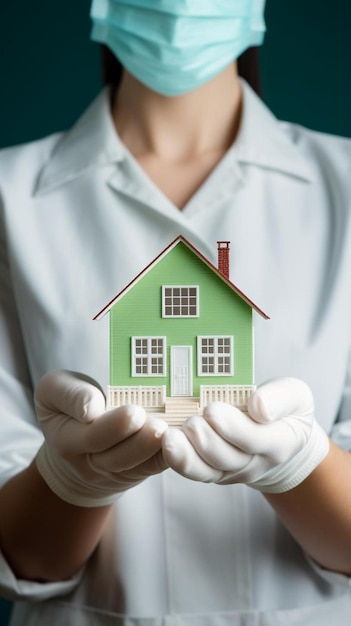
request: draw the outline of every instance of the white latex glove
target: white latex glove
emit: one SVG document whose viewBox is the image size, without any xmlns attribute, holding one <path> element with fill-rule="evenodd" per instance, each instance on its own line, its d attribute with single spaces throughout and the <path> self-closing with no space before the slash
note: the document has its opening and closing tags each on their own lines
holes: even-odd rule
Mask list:
<svg viewBox="0 0 351 626">
<path fill-rule="evenodd" d="M 329 441 L 327 435 L 315 420 L 313 396 L 308 386 L 302 381 L 292 378 L 285 378 L 269 382 L 260 387 L 250 398 L 248 406 L 249 416 L 232 406 L 221 402 L 211 403 L 204 411 L 203 416 L 190 417 L 182 428 L 170 428 L 165 434 L 163 440 L 163 453 L 165 461 L 169 466 L 182 475 L 193 480 L 221 484 L 244 483 L 265 493 L 278 493 L 287 491 L 297 486 L 314 470 L 327 454 L 329 447 Z"/>
<path fill-rule="evenodd" d="M 49 486 L 60 498 L 72 504 L 85 507 L 95 507 L 112 503 L 120 493 L 139 483 L 148 477 L 163 471 L 166 467 L 161 450 L 163 433 L 168 427 L 161 419 L 148 419 L 143 409 L 137 406 L 129 405 L 106 411 L 104 396 L 98 387 L 77 375 L 67 371 L 57 371 L 45 375 L 39 382 L 35 391 L 35 403 L 39 422 L 45 437 L 45 441 L 37 454 L 36 461 L 39 472 Z"/>
</svg>

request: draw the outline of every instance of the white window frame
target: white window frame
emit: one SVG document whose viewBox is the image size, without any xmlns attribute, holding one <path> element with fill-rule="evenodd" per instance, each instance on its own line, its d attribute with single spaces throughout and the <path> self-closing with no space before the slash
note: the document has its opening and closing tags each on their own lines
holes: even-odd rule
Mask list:
<svg viewBox="0 0 351 626">
<path fill-rule="evenodd" d="M 226 377 L 234 375 L 234 337 L 229 335 L 207 335 L 203 336 L 198 336 L 197 341 L 197 362 L 198 376 L 207 377 Z M 209 355 L 203 352 L 202 341 L 205 339 L 212 339 L 214 342 L 214 350 L 213 354 L 214 360 L 214 373 L 209 373 L 203 372 L 202 358 Z M 226 355 L 226 353 L 220 353 L 218 349 L 218 339 L 230 339 L 230 372 L 219 372 L 219 357 Z"/>
<path fill-rule="evenodd" d="M 132 336 L 131 341 L 132 345 L 131 349 L 132 363 L 132 377 L 165 377 L 167 374 L 167 363 L 166 358 L 167 338 L 164 336 Z M 152 373 L 152 365 L 153 367 L 152 358 L 163 358 L 163 366 L 162 373 Z M 147 369 L 147 373 L 137 373 L 137 358 L 146 358 Z M 136 344 L 137 340 L 142 340 L 147 342 L 147 353 L 137 353 L 137 346 Z M 162 340 L 162 355 L 160 352 L 152 353 L 152 340 Z"/>
<path fill-rule="evenodd" d="M 199 285 L 163 285 L 162 288 L 162 317 L 170 319 L 175 318 L 198 318 L 200 313 L 199 298 Z M 196 289 L 196 314 L 194 315 L 190 314 L 186 315 L 180 313 L 179 315 L 168 315 L 166 312 L 166 289 L 188 289 Z M 172 293 L 172 307 L 174 306 L 173 301 L 174 297 Z M 188 299 L 193 296 L 187 295 Z M 179 305 L 181 309 L 181 302 Z M 187 306 L 190 307 L 189 303 Z M 179 297 L 181 298 L 181 293 Z"/>
</svg>

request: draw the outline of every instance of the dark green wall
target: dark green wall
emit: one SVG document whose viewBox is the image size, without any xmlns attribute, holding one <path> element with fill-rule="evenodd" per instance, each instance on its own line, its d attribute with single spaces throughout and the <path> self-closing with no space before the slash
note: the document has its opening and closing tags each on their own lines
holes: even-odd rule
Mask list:
<svg viewBox="0 0 351 626">
<path fill-rule="evenodd" d="M 0 147 L 32 140 L 68 127 L 76 118 L 98 91 L 101 83 L 98 47 L 89 41 L 89 14 L 90 0 L 60 0 L 59 4 L 44 0 L 1 0 L 0 17 Z M 262 51 L 263 86 L 265 99 L 278 117 L 300 123 L 318 130 L 351 136 L 351 52 L 350 48 L 351 0 L 267 0 L 266 14 L 268 29 L 265 45 Z M 8 606 L 0 604 L 0 623 L 5 626 Z"/>
</svg>

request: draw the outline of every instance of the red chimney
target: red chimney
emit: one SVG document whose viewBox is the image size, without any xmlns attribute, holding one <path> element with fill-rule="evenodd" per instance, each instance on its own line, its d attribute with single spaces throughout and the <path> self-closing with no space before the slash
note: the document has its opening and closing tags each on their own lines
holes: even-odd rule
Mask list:
<svg viewBox="0 0 351 626">
<path fill-rule="evenodd" d="M 229 280 L 229 274 L 230 270 L 229 265 L 230 241 L 218 241 L 218 270 Z"/>
</svg>

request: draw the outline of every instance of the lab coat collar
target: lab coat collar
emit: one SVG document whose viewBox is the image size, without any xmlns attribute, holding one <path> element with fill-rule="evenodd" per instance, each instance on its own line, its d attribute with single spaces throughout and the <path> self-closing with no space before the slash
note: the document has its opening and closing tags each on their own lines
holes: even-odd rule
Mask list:
<svg viewBox="0 0 351 626">
<path fill-rule="evenodd" d="M 75 178 L 90 168 L 104 166 L 122 161 L 128 156 L 127 150 L 117 135 L 110 111 L 110 88 L 106 86 L 69 132 L 62 135 L 50 159 L 41 170 L 35 190 L 35 195 L 44 193 Z M 230 151 L 233 157 L 233 166 L 237 169 L 240 164 L 251 165 L 278 171 L 308 181 L 312 180 L 312 174 L 309 165 L 288 135 L 282 130 L 281 125 L 245 81 L 241 81 L 243 89 L 243 105 L 242 118 L 237 138 Z"/>
<path fill-rule="evenodd" d="M 50 159 L 41 170 L 34 194 L 41 194 L 69 181 L 74 179 L 90 168 L 102 166 L 123 160 L 125 151 L 122 144 L 117 135 L 110 112 L 110 87 L 105 87 L 71 129 L 63 135 L 56 146 Z"/>
<path fill-rule="evenodd" d="M 241 80 L 243 91 L 243 105 L 241 123 L 233 148 L 233 153 L 239 163 L 252 165 L 281 172 L 307 181 L 313 180 L 312 170 L 307 160 L 303 157 L 291 138 L 283 129 L 281 124 L 245 81 Z"/>
</svg>

